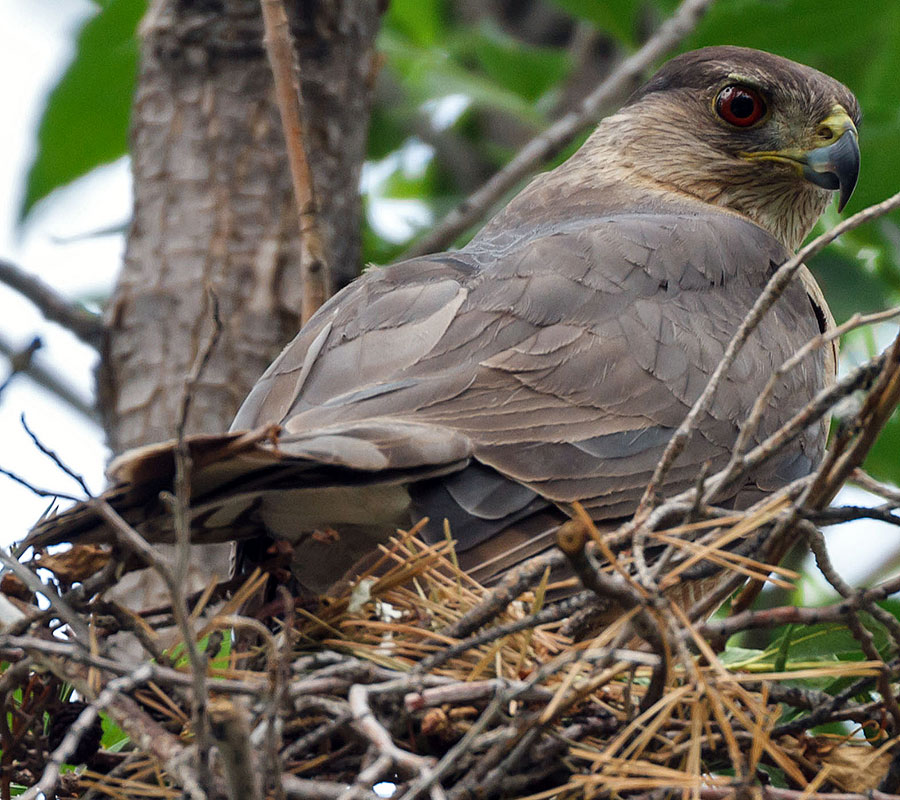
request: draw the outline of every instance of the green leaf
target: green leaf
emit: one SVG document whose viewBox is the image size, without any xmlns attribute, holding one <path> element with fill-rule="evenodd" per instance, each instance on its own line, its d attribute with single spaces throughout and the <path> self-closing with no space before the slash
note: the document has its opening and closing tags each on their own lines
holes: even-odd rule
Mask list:
<svg viewBox="0 0 900 800">
<path fill-rule="evenodd" d="M 867 313 L 883 309 L 890 304 L 891 299 L 882 280 L 876 275 L 865 270 L 852 254 L 830 247 L 811 261 L 810 266 L 828 299 L 831 310 L 839 325 L 856 313 Z"/>
<path fill-rule="evenodd" d="M 869 453 L 864 463 L 864 469 L 878 479 L 889 481 L 900 486 L 900 412 L 895 411 L 885 426 L 872 449 Z"/>
<path fill-rule="evenodd" d="M 393 106 L 387 107 L 379 105 L 373 105 L 369 129 L 367 160 L 379 160 L 401 147 L 412 131 L 412 126 L 408 120 L 412 115 L 411 110 L 399 109 Z"/>
<path fill-rule="evenodd" d="M 24 219 L 36 203 L 54 190 L 85 174 L 95 167 L 115 160 L 127 152 L 127 137 L 131 103 L 135 82 L 138 54 L 136 27 L 146 8 L 146 0 L 110 0 L 100 11 L 88 20 L 78 35 L 74 60 L 49 96 L 39 127 L 37 152 L 28 174 L 20 219 Z"/>
<path fill-rule="evenodd" d="M 590 23 L 595 27 L 611 34 L 626 44 L 634 46 L 635 40 L 637 14 L 642 4 L 640 0 L 552 0 L 553 4 L 575 17 Z"/>
<path fill-rule="evenodd" d="M 792 639 L 792 635 L 794 628 L 794 624 L 789 624 L 786 629 L 784 635 L 779 643 L 774 665 L 774 671 L 781 672 L 785 669 Z"/>
<path fill-rule="evenodd" d="M 391 0 L 383 22 L 383 30 L 392 30 L 401 34 L 415 44 L 426 47 L 434 46 L 445 33 L 446 8 L 444 0 Z"/>
<path fill-rule="evenodd" d="M 562 79 L 569 71 L 570 59 L 564 51 L 552 48 L 529 45 L 504 33 L 491 24 L 484 24 L 476 30 L 463 32 L 455 41 L 454 54 L 475 61 L 488 78 L 498 85 L 513 92 L 528 101 L 536 101 Z"/>
<path fill-rule="evenodd" d="M 790 646 L 788 664 L 807 661 L 860 660 L 864 659 L 860 646 L 846 626 L 832 623 L 813 625 L 805 625 L 801 630 L 793 630 Z M 881 652 L 888 644 L 889 638 L 884 628 L 867 614 L 860 613 L 861 622 L 873 633 L 873 645 Z M 787 628 L 781 628 L 776 635 L 784 636 Z"/>
<path fill-rule="evenodd" d="M 100 712 L 102 732 L 101 745 L 103 749 L 118 753 L 130 740 L 127 734 L 108 717 L 105 713 Z"/>
<path fill-rule="evenodd" d="M 535 126 L 544 125 L 543 115 L 528 101 L 490 79 L 462 66 L 443 50 L 432 48 L 423 48 L 389 31 L 382 31 L 379 40 L 379 48 L 388 55 L 390 67 L 403 87 L 420 103 L 454 94 L 468 95 L 474 105 L 495 109 L 509 113 Z"/>
</svg>

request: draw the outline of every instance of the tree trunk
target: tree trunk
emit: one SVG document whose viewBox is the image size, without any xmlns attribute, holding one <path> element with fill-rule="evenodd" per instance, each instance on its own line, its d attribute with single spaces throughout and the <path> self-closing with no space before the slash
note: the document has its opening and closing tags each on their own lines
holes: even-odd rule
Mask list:
<svg viewBox="0 0 900 800">
<path fill-rule="evenodd" d="M 263 46 L 259 0 L 154 0 L 143 27 L 142 63 L 133 113 L 132 138 L 135 208 L 124 265 L 109 308 L 107 349 L 99 377 L 101 403 L 110 444 L 115 452 L 174 436 L 186 377 L 213 330 L 208 288 L 217 296 L 224 330 L 195 391 L 185 429 L 189 432 L 226 431 L 237 407 L 266 366 L 299 328 L 299 272 L 297 219 L 270 70 Z M 377 9 L 375 0 L 287 0 L 299 56 L 307 132 L 306 143 L 320 205 L 323 238 L 337 283 L 344 284 L 358 273 L 360 230 L 359 175 L 365 152 Z"/>
<path fill-rule="evenodd" d="M 99 400 L 110 446 L 116 452 L 175 436 L 187 374 L 209 343 L 213 326 L 210 289 L 218 300 L 223 329 L 207 365 L 194 388 L 185 432 L 221 432 L 227 430 L 235 411 L 260 374 L 299 328 L 300 298 L 298 222 L 270 68 L 263 45 L 259 0 L 154 0 L 142 26 L 142 60 L 132 118 L 134 213 L 123 267 L 109 307 L 107 343 L 98 376 Z M 307 148 L 320 208 L 320 228 L 335 282 L 341 286 L 357 274 L 360 260 L 360 206 L 358 183 L 365 152 L 378 13 L 377 0 L 286 0 L 300 62 Z M 127 576 L 115 593 L 132 608 L 165 601 L 159 585 L 146 571 Z M 206 584 L 210 575 L 227 576 L 230 547 L 219 545 L 193 557 L 188 592 Z"/>
</svg>

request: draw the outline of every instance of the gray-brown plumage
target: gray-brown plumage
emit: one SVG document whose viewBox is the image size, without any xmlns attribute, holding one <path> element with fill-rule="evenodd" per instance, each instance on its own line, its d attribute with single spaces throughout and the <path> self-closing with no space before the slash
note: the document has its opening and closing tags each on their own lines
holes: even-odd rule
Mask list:
<svg viewBox="0 0 900 800">
<path fill-rule="evenodd" d="M 858 171 L 857 102 L 845 87 L 820 72 L 763 52 L 723 46 L 688 53 L 670 61 L 564 165 L 534 180 L 463 249 L 371 270 L 324 305 L 257 383 L 234 420 L 233 431 L 280 425 L 276 441 L 244 436 L 195 438 L 192 486 L 195 542 L 269 535 L 294 543 L 294 573 L 308 590 L 323 591 L 398 527 L 426 514 L 434 521 L 426 536 L 440 536 L 448 518 L 462 563 L 486 581 L 550 542 L 546 534 L 577 499 L 598 522 L 623 518 L 633 511 L 670 437 L 706 384 L 731 337 L 773 271 L 801 243 L 835 190 L 846 200 Z M 806 271 L 763 320 L 733 365 L 663 487 L 670 492 L 692 485 L 702 464 L 724 466 L 745 415 L 773 372 L 789 355 L 832 322 L 813 278 Z M 171 521 L 157 494 L 171 482 L 171 445 L 127 453 L 113 468 L 112 502 L 150 540 L 171 540 Z M 817 423 L 724 500 L 739 503 L 808 473 L 824 452 L 825 426 Z M 756 438 L 771 434 L 834 376 L 834 352 L 814 352 L 779 383 Z M 78 507 L 38 526 L 31 538 L 37 544 L 109 536 L 90 507 Z"/>
</svg>

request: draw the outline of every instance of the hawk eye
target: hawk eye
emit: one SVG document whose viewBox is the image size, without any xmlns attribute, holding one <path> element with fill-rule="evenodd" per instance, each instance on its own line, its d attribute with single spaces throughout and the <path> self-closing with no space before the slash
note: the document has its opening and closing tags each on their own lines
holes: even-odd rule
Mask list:
<svg viewBox="0 0 900 800">
<path fill-rule="evenodd" d="M 719 116 L 729 124 L 740 127 L 748 127 L 759 121 L 766 114 L 766 105 L 760 94 L 756 91 L 747 87 L 735 85 L 730 85 L 722 89 L 716 98 L 715 107 Z"/>
</svg>

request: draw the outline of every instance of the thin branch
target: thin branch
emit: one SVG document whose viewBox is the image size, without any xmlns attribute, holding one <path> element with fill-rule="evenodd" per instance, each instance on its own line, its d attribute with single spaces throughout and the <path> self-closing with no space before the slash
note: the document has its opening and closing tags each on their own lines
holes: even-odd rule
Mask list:
<svg viewBox="0 0 900 800">
<path fill-rule="evenodd" d="M 900 314 L 900 306 L 868 315 L 855 314 L 843 324 L 820 334 L 810 340 L 774 371 L 761 394 L 756 400 L 749 416 L 742 426 L 732 452 L 731 459 L 724 472 L 709 492 L 703 495 L 707 503 L 714 499 L 719 489 L 730 484 L 734 475 L 742 465 L 742 455 L 751 436 L 755 433 L 760 422 L 764 415 L 779 381 L 806 358 L 812 351 L 856 328 L 887 320 Z"/>
<path fill-rule="evenodd" d="M 212 734 L 222 757 L 221 761 L 230 800 L 257 800 L 261 799 L 260 778 L 253 756 L 250 741 L 250 731 L 247 712 L 241 704 L 225 698 L 216 698 L 209 703 L 209 714 Z"/>
<path fill-rule="evenodd" d="M 15 377 L 19 374 L 27 371 L 32 364 L 34 355 L 43 345 L 42 339 L 36 335 L 31 341 L 17 352 L 9 355 L 10 366 L 10 370 L 0 387 L 0 396 L 5 391 Z"/>
<path fill-rule="evenodd" d="M 331 278 L 328 260 L 318 221 L 318 206 L 314 181 L 306 155 L 301 99 L 299 64 L 295 56 L 288 19 L 282 0 L 260 0 L 265 31 L 264 41 L 272 69 L 277 103 L 280 114 L 299 218 L 300 240 L 300 264 L 302 293 L 301 324 L 305 324 L 331 294 Z"/>
<path fill-rule="evenodd" d="M 415 774 L 424 781 L 430 782 L 433 772 L 434 760 L 403 750 L 395 745 L 389 733 L 374 714 L 369 702 L 370 687 L 355 683 L 348 692 L 348 699 L 353 717 L 353 727 L 370 742 L 372 747 L 378 755 L 377 765 L 379 770 L 366 771 L 368 780 L 374 780 L 384 774 L 391 765 Z M 365 794 L 366 785 L 362 781 L 363 774 L 361 773 L 355 786 L 349 787 L 344 796 L 348 798 L 354 796 L 354 788 Z M 445 795 L 440 785 L 430 785 L 430 795 L 433 800 L 444 800 Z"/>
<path fill-rule="evenodd" d="M 776 271 L 732 337 L 724 354 L 702 393 L 670 440 L 656 468 L 635 515 L 638 520 L 644 516 L 648 507 L 653 505 L 655 496 L 669 470 L 688 442 L 701 415 L 706 412 L 721 381 L 755 328 L 785 290 L 806 259 L 811 258 L 844 233 L 900 207 L 900 191 L 882 202 L 866 208 L 827 231 L 802 248 Z"/>
<path fill-rule="evenodd" d="M 32 593 L 44 595 L 61 620 L 69 626 L 76 642 L 83 648 L 88 648 L 90 640 L 87 626 L 71 607 L 60 595 L 54 586 L 45 584 L 40 579 L 32 570 L 7 553 L 4 549 L 0 547 L 0 563 L 15 574 L 26 586 Z"/>
<path fill-rule="evenodd" d="M 65 464 L 56 452 L 47 447 L 31 429 L 27 424 L 24 412 L 20 416 L 20 421 L 24 429 L 36 447 L 45 455 L 64 473 L 74 480 L 78 484 L 88 497 L 93 496 L 83 477 Z"/>
<path fill-rule="evenodd" d="M 851 482 L 856 484 L 865 490 L 883 497 L 900 506 L 900 490 L 897 486 L 879 481 L 869 475 L 860 468 L 858 468 L 851 474 Z"/>
<path fill-rule="evenodd" d="M 100 425 L 100 414 L 95 404 L 81 396 L 78 391 L 32 358 L 27 365 L 17 373 L 25 375 L 93 423 Z M 22 348 L 16 347 L 0 333 L 0 354 L 9 359 L 13 359 L 22 352 Z"/>
<path fill-rule="evenodd" d="M 105 709 L 115 698 L 118 694 L 127 692 L 151 679 L 152 670 L 148 664 L 136 669 L 131 675 L 123 676 L 112 680 L 94 701 L 83 710 L 72 724 L 60 744 L 51 754 L 40 780 L 20 796 L 22 800 L 35 800 L 40 795 L 52 797 L 60 776 L 60 768 L 75 751 L 82 737 L 93 724 L 101 710 Z"/>
<path fill-rule="evenodd" d="M 14 647 L 29 652 L 51 656 L 60 661 L 66 660 L 109 672 L 115 675 L 130 675 L 134 668 L 133 663 L 90 654 L 72 643 L 61 640 L 46 640 L 31 636 L 4 634 L 3 643 L 3 653 Z M 242 680 L 219 678 L 214 682 L 217 694 L 258 696 L 268 690 L 268 681 Z M 151 662 L 147 662 L 152 671 L 151 678 L 154 683 L 179 688 L 191 688 L 193 679 L 185 672 Z"/>
<path fill-rule="evenodd" d="M 0 259 L 0 282 L 15 290 L 34 304 L 45 318 L 64 327 L 84 342 L 98 350 L 102 344 L 105 331 L 101 315 L 89 311 L 78 304 L 73 303 L 38 278 L 25 272 L 11 262 Z"/>
<path fill-rule="evenodd" d="M 589 124 L 596 123 L 619 97 L 633 87 L 652 65 L 672 50 L 695 29 L 700 20 L 715 0 L 685 0 L 636 53 L 627 58 L 574 110 L 563 116 L 522 148 L 509 163 L 466 199 L 405 252 L 402 258 L 410 258 L 445 249 L 462 233 L 485 216 L 493 205 L 513 186 L 569 143 Z"/>
<path fill-rule="evenodd" d="M 176 426 L 175 468 L 173 513 L 176 537 L 175 548 L 175 564 L 173 570 L 159 560 L 154 564 L 170 593 L 173 616 L 187 654 L 193 680 L 193 718 L 197 741 L 199 778 L 204 786 L 210 782 L 209 757 L 211 744 L 210 725 L 207 707 L 207 655 L 199 651 L 195 639 L 184 590 L 191 554 L 190 532 L 191 526 L 190 502 L 192 461 L 188 444 L 185 437 L 186 427 L 195 388 L 215 349 L 223 328 L 219 312 L 218 297 L 211 288 L 207 287 L 207 296 L 213 324 L 213 328 L 207 341 L 198 353 L 190 372 L 184 382 L 180 411 Z"/>
<path fill-rule="evenodd" d="M 31 483 L 26 479 L 11 471 L 4 468 L 0 467 L 0 475 L 3 475 L 27 489 L 37 496 L 41 497 L 63 499 L 78 502 L 82 499 L 62 492 L 40 488 Z"/>
</svg>

